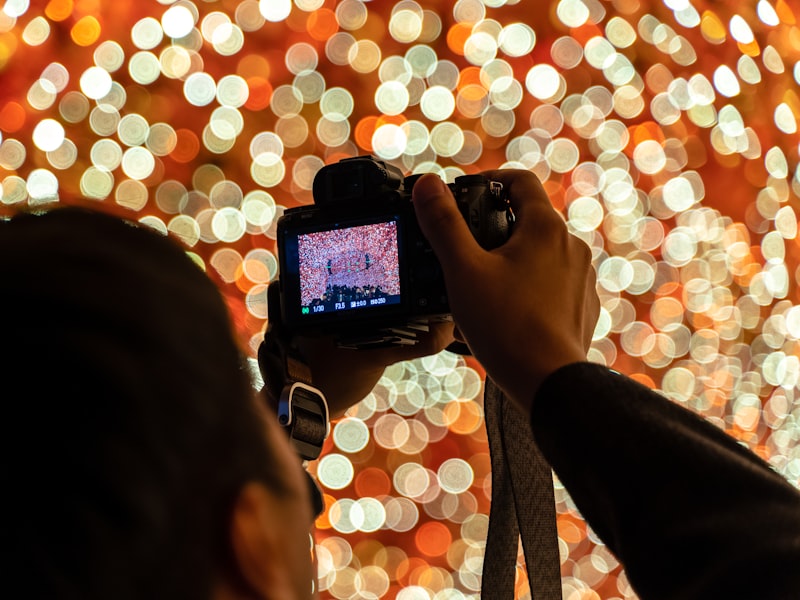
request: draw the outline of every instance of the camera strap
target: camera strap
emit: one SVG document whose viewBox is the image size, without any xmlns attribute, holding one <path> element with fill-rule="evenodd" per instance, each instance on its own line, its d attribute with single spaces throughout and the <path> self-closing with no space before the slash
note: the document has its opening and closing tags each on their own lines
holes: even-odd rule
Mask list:
<svg viewBox="0 0 800 600">
<path fill-rule="evenodd" d="M 279 422 L 285 429 L 294 448 L 303 460 L 316 460 L 330 431 L 329 415 L 327 401 L 322 391 L 313 385 L 310 368 L 298 348 L 292 345 L 290 337 L 284 329 L 280 317 L 279 293 L 277 285 L 270 284 L 268 291 L 268 307 L 273 316 L 258 350 L 258 365 L 263 379 L 266 398 L 276 412 Z"/>
<path fill-rule="evenodd" d="M 532 600 L 562 600 L 560 563 L 552 469 L 535 443 L 530 426 L 522 414 L 488 376 L 484 391 L 484 407 L 492 470 L 492 489 L 488 531 L 483 566 L 481 597 L 486 600 L 514 599 L 517 558 L 521 538 Z"/>
</svg>

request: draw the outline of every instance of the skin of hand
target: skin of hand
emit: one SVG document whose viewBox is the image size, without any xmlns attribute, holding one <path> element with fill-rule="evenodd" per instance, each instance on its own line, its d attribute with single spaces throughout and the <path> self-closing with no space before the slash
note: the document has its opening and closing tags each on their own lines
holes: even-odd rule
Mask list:
<svg viewBox="0 0 800 600">
<path fill-rule="evenodd" d="M 416 182 L 412 194 L 416 214 L 421 228 L 442 265 L 450 305 L 460 338 L 464 341 L 495 383 L 529 414 L 537 388 L 549 374 L 568 364 L 585 360 L 599 313 L 599 299 L 595 289 L 596 275 L 591 263 L 591 251 L 584 242 L 569 232 L 562 216 L 553 208 L 541 183 L 533 173 L 523 170 L 505 169 L 481 173 L 487 177 L 502 184 L 516 218 L 509 239 L 499 247 L 486 252 L 476 241 L 457 207 L 452 193 L 437 175 L 425 175 Z"/>
<path fill-rule="evenodd" d="M 331 419 L 342 416 L 350 407 L 364 399 L 372 390 L 388 366 L 401 361 L 411 360 L 438 353 L 446 348 L 454 339 L 453 334 L 454 326 L 452 322 L 431 323 L 430 331 L 419 335 L 419 342 L 414 345 L 358 350 L 338 348 L 331 337 L 311 338 L 298 338 L 297 343 L 302 353 L 308 361 L 314 384 L 322 390 L 326 397 Z"/>
<path fill-rule="evenodd" d="M 326 398 L 330 418 L 334 419 L 343 415 L 348 409 L 362 400 L 371 392 L 387 367 L 395 363 L 435 354 L 445 349 L 454 339 L 454 325 L 452 321 L 432 322 L 427 333 L 418 333 L 418 344 L 358 350 L 337 347 L 332 336 L 296 336 L 292 338 L 285 329 L 280 318 L 280 299 L 279 282 L 270 283 L 268 290 L 268 299 L 270 310 L 269 329 L 279 338 L 290 341 L 301 353 L 309 367 L 313 384 L 321 390 Z M 266 368 L 265 381 L 280 381 L 283 368 L 270 359 L 261 361 L 262 368 Z M 266 390 L 268 400 L 276 407 L 279 390 L 271 389 L 268 383 Z"/>
</svg>

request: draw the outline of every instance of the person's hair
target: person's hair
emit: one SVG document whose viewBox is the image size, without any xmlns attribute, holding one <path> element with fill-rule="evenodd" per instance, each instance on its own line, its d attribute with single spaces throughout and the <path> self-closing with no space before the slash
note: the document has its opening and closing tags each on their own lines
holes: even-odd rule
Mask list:
<svg viewBox="0 0 800 600">
<path fill-rule="evenodd" d="M 28 598 L 207 598 L 214 579 L 230 567 L 226 529 L 233 500 L 244 482 L 257 479 L 280 491 L 280 475 L 272 474 L 262 419 L 257 416 L 251 382 L 231 327 L 229 313 L 217 287 L 174 240 L 143 226 L 83 208 L 59 208 L 0 221 L 0 367 L 3 379 L 3 494 L 6 500 L 6 585 Z"/>
</svg>

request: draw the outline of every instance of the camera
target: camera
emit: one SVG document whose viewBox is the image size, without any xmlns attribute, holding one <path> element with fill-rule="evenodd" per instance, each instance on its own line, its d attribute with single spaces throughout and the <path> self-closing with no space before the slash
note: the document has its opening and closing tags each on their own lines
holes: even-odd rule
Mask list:
<svg viewBox="0 0 800 600">
<path fill-rule="evenodd" d="M 427 330 L 431 322 L 452 319 L 441 267 L 418 225 L 411 200 L 412 186 L 421 175 L 404 176 L 398 168 L 369 156 L 358 156 L 327 165 L 318 171 L 312 184 L 313 205 L 287 209 L 277 223 L 281 317 L 290 334 L 333 335 L 339 347 L 362 348 L 416 343 L 419 332 Z M 448 185 L 464 218 L 476 240 L 486 249 L 497 247 L 507 241 L 515 218 L 501 185 L 481 175 L 464 175 Z"/>
</svg>

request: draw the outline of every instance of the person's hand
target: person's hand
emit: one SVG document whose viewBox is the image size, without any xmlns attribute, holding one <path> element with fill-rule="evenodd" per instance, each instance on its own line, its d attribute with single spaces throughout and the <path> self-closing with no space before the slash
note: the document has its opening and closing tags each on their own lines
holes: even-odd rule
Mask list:
<svg viewBox="0 0 800 600">
<path fill-rule="evenodd" d="M 412 194 L 416 214 L 422 230 L 442 265 L 451 309 L 460 335 L 494 381 L 526 411 L 530 410 L 535 393 L 544 378 L 562 366 L 585 360 L 599 313 L 599 301 L 595 288 L 596 279 L 589 248 L 583 241 L 569 233 L 561 215 L 555 211 L 537 177 L 525 170 L 496 170 L 482 174 L 502 184 L 516 216 L 511 236 L 503 245 L 490 251 L 483 250 L 474 238 L 459 211 L 448 187 L 435 175 L 425 175 L 416 182 Z"/>
<path fill-rule="evenodd" d="M 323 391 L 326 397 L 331 419 L 341 416 L 352 406 L 362 400 L 371 392 L 387 367 L 400 361 L 411 360 L 438 353 L 443 350 L 454 340 L 453 333 L 454 326 L 452 322 L 431 323 L 430 332 L 418 334 L 418 344 L 356 350 L 337 347 L 332 337 L 297 337 L 296 343 L 309 364 L 314 385 Z"/>
<path fill-rule="evenodd" d="M 290 344 L 297 348 L 309 366 L 313 385 L 321 390 L 326 397 L 330 418 L 334 419 L 343 415 L 349 408 L 362 400 L 371 392 L 387 367 L 397 362 L 414 359 L 439 353 L 454 341 L 453 332 L 454 326 L 452 322 L 431 322 L 429 332 L 418 332 L 418 344 L 358 350 L 337 347 L 333 336 L 290 336 L 280 319 L 280 300 L 279 285 L 277 281 L 270 284 L 268 291 L 268 302 L 270 307 L 269 330 L 281 343 Z M 281 389 L 270 384 L 282 381 L 283 369 L 274 356 L 259 356 L 259 362 L 263 371 L 268 399 L 276 408 Z"/>
</svg>

